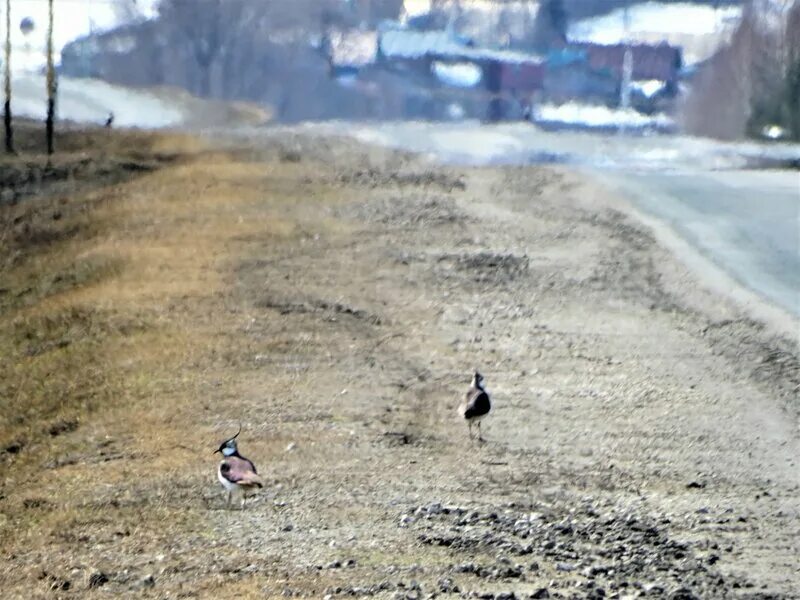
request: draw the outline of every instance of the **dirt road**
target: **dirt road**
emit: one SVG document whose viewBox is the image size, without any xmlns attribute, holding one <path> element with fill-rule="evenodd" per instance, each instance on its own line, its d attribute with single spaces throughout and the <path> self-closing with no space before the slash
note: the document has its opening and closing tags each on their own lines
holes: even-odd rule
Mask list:
<svg viewBox="0 0 800 600">
<path fill-rule="evenodd" d="M 221 283 L 209 294 L 176 290 L 163 315 L 192 333 L 192 350 L 173 358 L 180 367 L 154 378 L 147 405 L 163 426 L 134 428 L 120 407 L 98 409 L 95 423 L 38 444 L 68 444 L 79 457 L 77 465 L 54 466 L 57 480 L 75 482 L 68 500 L 49 499 L 51 507 L 34 504 L 47 488 L 19 486 L 25 451 L 5 460 L 6 524 L 21 518 L 16 512 L 71 509 L 70 518 L 31 526 L 15 542 L 6 526 L 4 586 L 18 595 L 148 594 L 154 597 L 258 597 L 703 598 L 800 598 L 800 436 L 797 341 L 773 335 L 704 289 L 595 184 L 561 168 L 435 168 L 419 159 L 346 141 L 281 135 L 231 149 L 229 172 L 208 164 L 182 183 L 165 193 L 177 203 L 144 210 L 139 225 L 152 232 L 163 219 L 175 218 L 184 233 L 215 227 L 209 214 L 225 214 L 225 228 L 196 260 Z M 211 451 L 242 422 L 241 452 L 255 461 L 268 484 L 265 493 L 244 511 L 225 511 Z M 484 425 L 486 444 L 471 443 L 455 409 L 476 367 L 485 374 L 495 407 Z M 109 488 L 80 469 L 104 433 L 121 453 L 106 469 L 115 482 Z M 117 191 L 148 206 L 143 182 Z M 183 236 L 182 265 L 191 266 L 193 235 Z M 192 213 L 190 195 L 212 194 Z M 170 262 L 167 252 L 151 268 Z M 178 385 L 191 380 L 190 394 Z"/>
</svg>

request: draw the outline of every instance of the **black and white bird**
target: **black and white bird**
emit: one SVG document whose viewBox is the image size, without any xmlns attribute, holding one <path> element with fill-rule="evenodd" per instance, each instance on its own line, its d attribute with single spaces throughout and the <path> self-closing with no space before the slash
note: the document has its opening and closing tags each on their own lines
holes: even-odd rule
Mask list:
<svg viewBox="0 0 800 600">
<path fill-rule="evenodd" d="M 113 112 L 109 112 L 109 113 L 104 125 L 105 128 L 111 128 L 113 124 L 114 120 L 115 117 Z"/>
<path fill-rule="evenodd" d="M 258 488 L 263 488 L 263 481 L 259 476 L 253 462 L 239 454 L 236 439 L 241 432 L 241 425 L 236 435 L 222 443 L 215 453 L 220 452 L 223 456 L 217 470 L 218 479 L 222 485 L 228 492 L 227 503 L 229 507 L 233 496 L 238 495 L 241 500 L 241 507 L 244 508 L 246 498 L 256 492 Z"/>
<path fill-rule="evenodd" d="M 460 407 L 459 412 L 467 422 L 469 430 L 470 439 L 473 438 L 472 430 L 473 424 L 477 425 L 479 441 L 484 441 L 482 437 L 480 425 L 482 419 L 491 411 L 491 403 L 489 395 L 483 384 L 484 378 L 477 370 L 473 376 L 471 386 L 469 390 L 465 395 L 464 401 Z"/>
</svg>

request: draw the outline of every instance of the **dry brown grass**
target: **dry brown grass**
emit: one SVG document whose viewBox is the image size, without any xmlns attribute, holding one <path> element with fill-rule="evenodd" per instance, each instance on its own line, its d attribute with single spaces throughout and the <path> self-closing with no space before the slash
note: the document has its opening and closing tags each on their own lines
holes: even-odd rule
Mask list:
<svg viewBox="0 0 800 600">
<path fill-rule="evenodd" d="M 4 471 L 0 487 L 0 552 L 20 558 L 28 568 L 0 569 L 0 585 L 12 595 L 57 588 L 65 573 L 55 575 L 44 566 L 60 555 L 103 563 L 101 547 L 113 540 L 115 552 L 136 554 L 137 549 L 170 544 L 170 534 L 184 527 L 202 538 L 204 530 L 192 508 L 174 511 L 174 502 L 187 495 L 198 474 L 197 448 L 205 452 L 214 436 L 207 421 L 209 380 L 231 393 L 236 389 L 235 373 L 228 368 L 240 351 L 223 332 L 240 326 L 236 308 L 230 306 L 233 265 L 253 246 L 288 240 L 297 234 L 297 224 L 281 212 L 296 199 L 290 167 L 239 161 L 224 153 L 210 151 L 204 143 L 184 136 L 79 132 L 59 143 L 70 152 L 57 158 L 63 165 L 80 158 L 86 164 L 110 166 L 113 172 L 42 185 L 34 194 L 0 210 L 0 289 L 0 458 Z M 45 160 L 34 153 L 0 162 L 7 169 L 25 169 Z M 132 161 L 147 162 L 147 170 L 116 172 L 112 167 Z M 211 596 L 219 584 L 210 579 L 196 589 Z M 97 544 L 97 550 L 85 550 L 86 544 Z"/>
</svg>

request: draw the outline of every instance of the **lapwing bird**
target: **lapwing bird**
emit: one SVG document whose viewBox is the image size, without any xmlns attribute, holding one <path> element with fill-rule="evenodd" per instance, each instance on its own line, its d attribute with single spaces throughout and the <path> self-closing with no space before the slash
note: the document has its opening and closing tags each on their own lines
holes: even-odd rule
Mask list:
<svg viewBox="0 0 800 600">
<path fill-rule="evenodd" d="M 483 441 L 480 427 L 481 421 L 491 410 L 491 404 L 489 394 L 485 389 L 483 384 L 484 378 L 477 370 L 474 374 L 471 386 L 469 390 L 465 395 L 464 401 L 460 407 L 459 412 L 467 422 L 469 430 L 470 439 L 473 439 L 472 426 L 477 424 L 479 441 Z"/>
<path fill-rule="evenodd" d="M 109 112 L 109 114 L 105 122 L 104 127 L 107 128 L 111 128 L 113 124 L 114 120 L 114 114 L 113 112 Z"/>
<path fill-rule="evenodd" d="M 247 496 L 254 494 L 258 488 L 263 488 L 263 480 L 258 476 L 256 468 L 253 462 L 239 454 L 236 439 L 241 431 L 241 425 L 236 435 L 222 443 L 215 453 L 220 452 L 223 456 L 217 471 L 218 480 L 228 492 L 227 503 L 230 507 L 233 495 L 238 495 L 241 499 L 241 507 L 244 508 Z"/>
</svg>

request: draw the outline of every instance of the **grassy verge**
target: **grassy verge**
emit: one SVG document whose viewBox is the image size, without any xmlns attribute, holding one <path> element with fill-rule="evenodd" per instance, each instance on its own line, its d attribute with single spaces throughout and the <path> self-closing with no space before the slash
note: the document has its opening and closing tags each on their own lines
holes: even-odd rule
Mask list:
<svg viewBox="0 0 800 600">
<path fill-rule="evenodd" d="M 294 166 L 269 164 L 210 150 L 204 143 L 185 136 L 80 131 L 59 140 L 63 152 L 50 164 L 33 151 L 0 161 L 0 170 L 17 196 L 0 207 L 0 463 L 4 472 L 0 481 L 0 551 L 15 562 L 0 568 L 2 587 L 13 596 L 29 589 L 33 580 L 43 591 L 85 588 L 89 568 L 123 564 L 146 548 L 169 548 L 178 530 L 200 540 L 206 535 L 193 505 L 176 510 L 185 498 L 196 496 L 196 482 L 208 478 L 196 456 L 216 439 L 210 429 L 219 423 L 212 397 L 235 393 L 235 364 L 241 351 L 229 333 L 241 325 L 240 311 L 231 300 L 236 262 L 255 247 L 295 236 L 296 224 L 281 215 L 282 208 L 295 200 L 289 180 Z M 87 572 L 70 575 L 76 563 Z"/>
<path fill-rule="evenodd" d="M 123 191 L 149 177 L 158 177 L 157 171 L 191 150 L 188 138 L 99 132 L 93 135 L 81 132 L 60 141 L 69 149 L 50 162 L 32 152 L 4 159 L 0 165 L 6 180 L 16 178 L 4 190 L 17 196 L 0 208 L 0 364 L 0 447 L 12 455 L 41 440 L 74 430 L 82 418 L 120 394 L 121 379 L 115 375 L 113 346 L 123 340 L 132 341 L 152 331 L 152 318 L 146 305 L 133 309 L 129 303 L 116 303 L 104 291 L 130 277 L 130 270 L 139 260 L 135 231 L 119 229 L 119 220 L 132 217 Z"/>
</svg>

